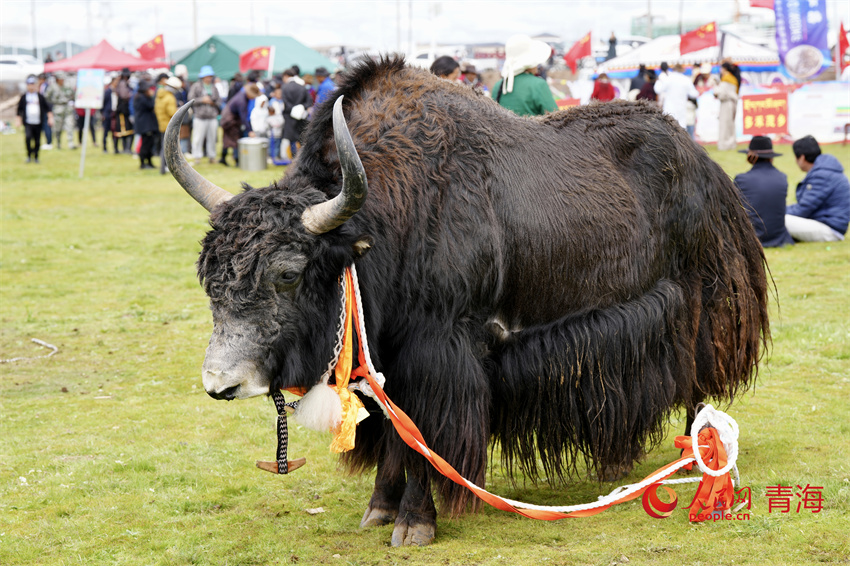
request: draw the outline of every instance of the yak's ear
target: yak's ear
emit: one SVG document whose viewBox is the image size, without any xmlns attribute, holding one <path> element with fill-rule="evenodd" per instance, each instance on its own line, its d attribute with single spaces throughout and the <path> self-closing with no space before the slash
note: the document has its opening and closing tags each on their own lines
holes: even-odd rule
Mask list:
<svg viewBox="0 0 850 566">
<path fill-rule="evenodd" d="M 359 238 L 352 246 L 353 252 L 357 258 L 361 257 L 367 253 L 372 246 L 373 240 L 371 236 L 365 235 Z"/>
</svg>

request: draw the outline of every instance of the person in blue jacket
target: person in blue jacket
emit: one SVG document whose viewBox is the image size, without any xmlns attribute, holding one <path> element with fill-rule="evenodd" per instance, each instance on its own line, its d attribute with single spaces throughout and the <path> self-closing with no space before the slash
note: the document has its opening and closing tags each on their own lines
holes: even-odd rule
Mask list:
<svg viewBox="0 0 850 566">
<path fill-rule="evenodd" d="M 788 185 L 786 175 L 774 167 L 773 158 L 782 155 L 774 152 L 771 139 L 765 136 L 753 136 L 748 149 L 738 151 L 747 154 L 747 161 L 753 165 L 750 171 L 737 175 L 734 181 L 740 192 L 748 215 L 758 237 L 764 247 L 778 247 L 795 243 L 785 226 L 787 189 Z"/>
<path fill-rule="evenodd" d="M 838 159 L 831 155 L 822 154 L 818 143 L 814 137 L 806 136 L 794 142 L 792 146 L 798 166 L 807 174 L 802 182 L 798 184 L 796 191 L 797 203 L 787 207 L 786 216 L 786 226 L 794 240 L 810 242 L 842 241 L 850 223 L 850 184 Z"/>
</svg>

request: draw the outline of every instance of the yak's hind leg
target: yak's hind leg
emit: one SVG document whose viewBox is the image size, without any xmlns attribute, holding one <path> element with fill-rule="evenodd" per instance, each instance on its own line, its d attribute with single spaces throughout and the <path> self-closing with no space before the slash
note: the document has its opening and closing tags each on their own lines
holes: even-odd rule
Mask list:
<svg viewBox="0 0 850 566">
<path fill-rule="evenodd" d="M 549 481 L 564 479 L 575 467 L 580 455 L 602 480 L 630 471 L 631 464 L 663 436 L 666 420 L 672 409 L 690 395 L 695 379 L 686 304 L 681 287 L 669 280 L 662 280 L 643 295 L 628 302 L 567 317 L 546 326 L 527 328 L 513 335 L 496 353 L 499 371 L 493 384 L 495 414 L 493 428 L 502 448 L 503 460 L 511 474 L 518 468 L 533 479 L 545 473 Z"/>
</svg>

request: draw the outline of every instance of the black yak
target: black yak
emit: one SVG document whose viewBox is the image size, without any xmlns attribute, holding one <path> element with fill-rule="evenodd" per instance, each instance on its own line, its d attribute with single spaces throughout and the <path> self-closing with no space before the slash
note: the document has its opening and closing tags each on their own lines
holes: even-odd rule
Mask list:
<svg viewBox="0 0 850 566">
<path fill-rule="evenodd" d="M 331 358 L 338 316 L 339 280 L 344 268 L 356 261 L 361 283 L 367 331 L 375 364 L 386 377 L 386 394 L 417 423 L 429 445 L 471 481 L 484 486 L 488 444 L 498 444 L 508 472 L 563 480 L 583 462 L 598 472 L 625 468 L 661 439 L 670 412 L 683 407 L 690 412 L 705 397 L 730 400 L 752 382 L 769 333 L 764 255 L 731 180 L 674 121 L 647 104 L 619 102 L 582 107 L 537 118 L 520 118 L 470 88 L 441 79 L 394 58 L 364 63 L 343 76 L 331 100 L 317 108 L 298 156 L 279 183 L 233 195 L 208 182 L 188 166 L 177 148 L 176 129 L 186 110 L 177 113 L 166 135 L 166 158 L 179 183 L 210 211 L 211 229 L 203 240 L 197 271 L 211 302 L 214 327 L 203 369 L 204 388 L 215 399 L 246 398 L 285 388 L 315 386 Z M 437 524 L 432 485 L 440 497 L 442 511 L 454 515 L 478 504 L 467 490 L 437 475 L 423 459 L 405 445 L 371 399 L 364 400 L 373 416 L 358 425 L 355 448 L 342 457 L 353 472 L 377 467 L 375 488 L 360 526 L 395 523 L 392 544 L 429 544 Z"/>
</svg>

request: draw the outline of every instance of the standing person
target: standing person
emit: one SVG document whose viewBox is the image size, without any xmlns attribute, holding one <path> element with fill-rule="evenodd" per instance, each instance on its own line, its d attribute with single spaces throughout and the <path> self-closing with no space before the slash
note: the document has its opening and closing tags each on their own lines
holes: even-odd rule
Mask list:
<svg viewBox="0 0 850 566">
<path fill-rule="evenodd" d="M 714 90 L 714 96 L 720 101 L 719 130 L 717 146 L 717 150 L 731 150 L 736 148 L 735 119 L 740 81 L 735 72 L 734 65 L 728 61 L 721 64 L 721 76 L 720 83 Z"/>
<path fill-rule="evenodd" d="M 850 182 L 844 173 L 843 165 L 833 155 L 822 154 L 817 140 L 811 136 L 806 136 L 792 143 L 792 147 L 798 167 L 807 174 L 798 185 L 796 191 L 797 202 L 787 207 L 785 224 L 792 237 L 797 241 L 814 242 L 842 241 L 850 223 Z"/>
<path fill-rule="evenodd" d="M 164 175 L 167 171 L 164 155 L 164 145 L 161 140 L 170 120 L 177 110 L 178 106 L 177 94 L 182 89 L 182 80 L 175 76 L 166 78 L 164 85 L 156 91 L 156 96 L 154 104 L 154 111 L 158 126 L 158 132 L 156 136 L 161 141 L 154 145 L 159 147 L 160 154 L 160 173 Z"/>
<path fill-rule="evenodd" d="M 52 125 L 45 122 L 42 125 L 42 130 L 45 136 L 45 144 L 41 146 L 41 149 L 48 150 L 53 149 L 52 142 Z M 47 75 L 44 73 L 40 73 L 37 78 L 38 80 L 38 92 L 43 95 L 46 95 L 46 92 L 49 85 L 47 79 Z M 48 53 L 48 59 L 50 56 Z"/>
<path fill-rule="evenodd" d="M 214 86 L 219 95 L 219 97 L 222 103 L 219 107 L 219 111 L 222 108 L 228 94 L 228 84 L 220 79 L 220 78 L 214 75 L 213 80 Z"/>
<path fill-rule="evenodd" d="M 272 86 L 272 91 L 268 106 L 269 108 L 269 154 L 272 159 L 276 160 L 280 158 L 280 144 L 283 135 L 284 119 L 284 105 L 282 99 L 282 88 L 280 83 L 276 82 Z"/>
<path fill-rule="evenodd" d="M 230 81 L 229 89 L 226 98 L 228 101 L 234 97 L 244 86 L 244 78 L 241 73 L 237 72 L 233 76 Z"/>
<path fill-rule="evenodd" d="M 85 126 L 85 115 L 87 111 L 90 117 L 89 124 L 89 129 L 92 139 L 94 145 L 96 145 L 95 122 L 95 110 L 91 109 L 75 108 L 76 120 L 76 127 L 78 144 L 82 145 Z"/>
<path fill-rule="evenodd" d="M 268 128 L 267 119 L 269 115 L 268 98 L 263 94 L 261 94 L 254 99 L 254 106 L 250 114 L 250 119 L 251 129 L 256 137 L 267 137 L 268 133 Z"/>
<path fill-rule="evenodd" d="M 229 149 L 234 149 L 234 159 L 237 165 L 239 160 L 238 151 L 238 140 L 245 136 L 254 137 L 248 113 L 248 102 L 259 95 L 259 88 L 254 84 L 250 84 L 233 96 L 227 103 L 222 113 L 221 122 L 223 133 L 223 147 L 219 164 L 228 165 L 226 158 Z"/>
<path fill-rule="evenodd" d="M 113 128 L 114 106 L 117 95 L 114 93 L 118 83 L 119 76 L 113 76 L 106 79 L 106 84 L 101 111 L 103 132 L 103 140 L 102 147 L 104 153 L 108 153 L 107 140 L 111 132 L 112 134 L 113 144 L 115 153 L 118 154 L 118 141 L 114 134 Z"/>
<path fill-rule="evenodd" d="M 460 67 L 457 61 L 448 56 L 442 56 L 435 59 L 435 60 L 430 67 L 431 72 L 438 77 L 453 81 L 457 80 L 461 74 Z"/>
<path fill-rule="evenodd" d="M 629 92 L 636 91 L 640 92 L 641 89 L 646 82 L 646 76 L 647 70 L 645 64 L 640 64 L 637 75 L 631 79 L 629 88 Z"/>
<path fill-rule="evenodd" d="M 644 83 L 636 97 L 636 100 L 647 100 L 652 102 L 657 106 L 658 104 L 657 99 L 657 95 L 655 91 L 656 78 L 656 74 L 654 70 L 651 69 L 646 71 L 646 82 Z"/>
<path fill-rule="evenodd" d="M 284 106 L 284 121 L 283 138 L 289 143 L 290 158 L 294 158 L 297 153 L 297 144 L 301 134 L 306 126 L 306 111 L 312 104 L 312 100 L 304 86 L 298 82 L 296 70 L 291 68 L 283 72 L 284 84 L 282 88 L 282 98 Z"/>
<path fill-rule="evenodd" d="M 544 42 L 535 40 L 526 35 L 515 35 L 507 40 L 505 48 L 506 57 L 502 72 L 503 79 L 496 83 L 491 96 L 502 106 L 522 116 L 542 115 L 557 110 L 557 106 L 546 81 L 532 74 L 537 67 L 548 59 L 551 53 L 551 47 Z"/>
<path fill-rule="evenodd" d="M 51 105 L 54 115 L 54 123 L 53 127 L 57 149 L 61 149 L 61 139 L 63 131 L 65 132 L 69 149 L 76 149 L 73 138 L 75 127 L 74 94 L 74 89 L 66 84 L 66 76 L 64 72 L 57 72 L 55 75 L 55 83 L 47 88 L 46 98 Z"/>
<path fill-rule="evenodd" d="M 19 100 L 17 107 L 16 119 L 18 127 L 25 126 L 25 143 L 27 151 L 27 163 L 33 162 L 38 163 L 38 157 L 42 125 L 53 124 L 53 115 L 50 105 L 45 96 L 38 92 L 37 79 L 33 76 L 26 78 L 26 91 Z"/>
<path fill-rule="evenodd" d="M 157 120 L 154 110 L 154 97 L 157 84 L 144 80 L 139 83 L 138 91 L 133 98 L 133 106 L 135 121 L 135 131 L 141 138 L 141 145 L 139 151 L 140 169 L 153 169 L 152 160 L 155 138 L 159 131 Z"/>
<path fill-rule="evenodd" d="M 617 39 L 613 31 L 612 32 L 608 41 L 609 45 L 605 60 L 606 61 L 613 59 L 617 57 L 616 47 L 617 43 Z"/>
<path fill-rule="evenodd" d="M 601 73 L 594 83 L 594 88 L 591 96 L 591 100 L 596 100 L 602 102 L 612 101 L 615 97 L 615 90 L 606 73 Z"/>
<path fill-rule="evenodd" d="M 317 82 L 319 82 L 316 95 L 315 104 L 317 105 L 327 100 L 336 88 L 334 81 L 330 78 L 329 73 L 325 67 L 318 67 L 315 71 L 315 75 Z"/>
<path fill-rule="evenodd" d="M 489 91 L 486 86 L 480 79 L 480 77 L 474 65 L 467 63 L 462 68 L 462 83 L 471 87 L 474 89 L 480 89 L 486 93 L 484 94 L 489 94 Z"/>
<path fill-rule="evenodd" d="M 773 166 L 773 158 L 781 155 L 773 151 L 772 141 L 767 136 L 754 136 L 751 141 L 747 150 L 740 150 L 741 153 L 746 153 L 748 162 L 753 165 L 750 171 L 737 175 L 734 181 L 740 192 L 749 218 L 763 247 L 778 247 L 795 243 L 785 226 L 787 187 L 788 189 L 787 177 Z"/>
<path fill-rule="evenodd" d="M 692 83 L 683 73 L 684 67 L 680 64 L 674 65 L 673 72 L 669 72 L 666 78 L 657 80 L 654 86 L 655 93 L 662 96 L 662 111 L 676 119 L 682 128 L 686 130 L 687 124 L 687 105 L 689 96 L 696 99 L 699 95 Z"/>
<path fill-rule="evenodd" d="M 213 68 L 207 64 L 200 69 L 199 79 L 189 90 L 188 98 L 195 101 L 193 107 L 194 114 L 192 132 L 192 154 L 196 165 L 200 163 L 202 157 L 205 153 L 210 163 L 215 163 L 215 150 L 218 125 L 218 116 L 223 103 L 219 92 L 214 83 L 215 75 Z"/>
<path fill-rule="evenodd" d="M 117 97 L 116 104 L 114 108 L 114 114 L 115 123 L 113 129 L 113 136 L 122 139 L 122 151 L 129 154 L 131 151 L 131 144 L 135 133 L 131 119 L 131 100 L 133 97 L 133 91 L 130 85 L 131 73 L 128 68 L 122 69 L 116 91 Z"/>
</svg>

